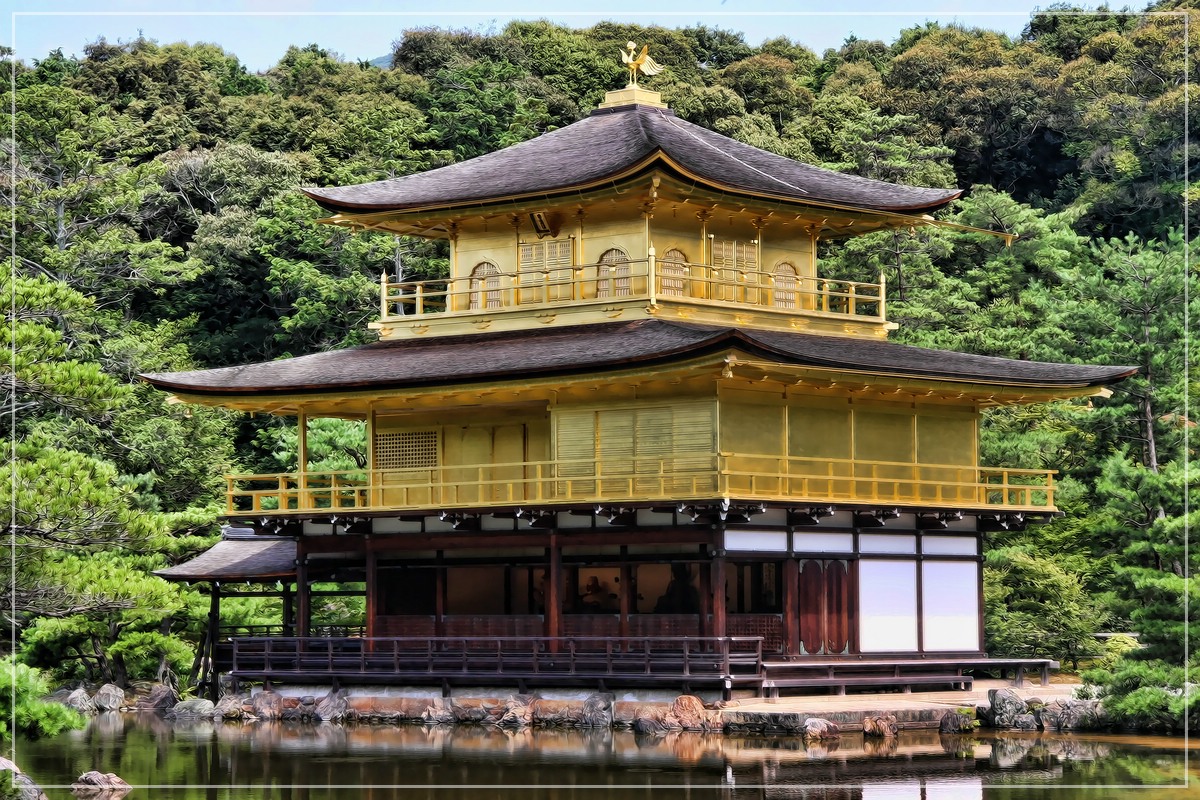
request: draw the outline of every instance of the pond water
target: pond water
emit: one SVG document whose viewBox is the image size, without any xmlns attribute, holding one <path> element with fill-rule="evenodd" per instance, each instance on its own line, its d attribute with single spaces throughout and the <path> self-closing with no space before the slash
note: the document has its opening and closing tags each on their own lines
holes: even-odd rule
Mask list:
<svg viewBox="0 0 1200 800">
<path fill-rule="evenodd" d="M 1183 784 L 1190 773 L 1193 790 L 1200 775 L 1188 760 L 1185 739 L 1161 737 L 1022 734 L 940 735 L 935 732 L 902 732 L 897 741 L 882 742 L 851 733 L 826 746 L 806 748 L 801 738 L 678 733 L 657 737 L 607 731 L 504 731 L 483 727 L 345 726 L 280 723 L 230 724 L 205 721 L 171 722 L 152 714 L 109 713 L 93 719 L 87 728 L 50 739 L 16 743 L 16 762 L 46 789 L 49 798 L 70 797 L 69 783 L 90 769 L 114 772 L 138 787 L 127 797 L 178 800 L 325 800 L 329 798 L 551 798 L 644 797 L 797 798 L 829 800 L 954 800 L 1136 797 L 1142 800 L 1195 797 Z"/>
</svg>

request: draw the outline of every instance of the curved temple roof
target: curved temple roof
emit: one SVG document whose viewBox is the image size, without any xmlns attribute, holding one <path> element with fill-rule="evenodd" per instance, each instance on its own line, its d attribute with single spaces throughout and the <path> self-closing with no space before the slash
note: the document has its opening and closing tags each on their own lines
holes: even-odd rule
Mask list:
<svg viewBox="0 0 1200 800">
<path fill-rule="evenodd" d="M 671 110 L 644 105 L 628 105 L 598 110 L 580 121 L 522 143 L 469 160 L 414 175 L 352 186 L 303 190 L 330 212 L 361 213 L 447 206 L 566 191 L 622 177 L 661 160 L 687 178 L 723 188 L 805 202 L 887 212 L 920 213 L 935 210 L 959 196 L 962 191 L 911 187 L 847 175 L 804 164 L 748 145 L 677 118 Z"/>
<path fill-rule="evenodd" d="M 668 362 L 733 349 L 786 365 L 858 371 L 957 382 L 983 382 L 1014 386 L 1061 388 L 1095 387 L 1115 382 L 1136 372 L 1133 366 L 1096 366 L 1032 362 L 920 348 L 883 341 L 800 333 L 730 329 L 654 320 L 595 324 L 557 329 L 539 329 L 427 339 L 382 341 L 354 348 L 249 365 L 188 372 L 153 374 L 141 376 L 158 388 L 184 394 L 218 396 L 261 395 L 364 389 L 395 389 L 558 374 L 585 373 Z"/>
<path fill-rule="evenodd" d="M 224 538 L 205 551 L 185 562 L 155 571 L 154 574 L 168 580 L 181 581 L 235 581 L 284 578 L 295 575 L 296 543 L 292 538 L 267 537 L 226 533 Z"/>
</svg>

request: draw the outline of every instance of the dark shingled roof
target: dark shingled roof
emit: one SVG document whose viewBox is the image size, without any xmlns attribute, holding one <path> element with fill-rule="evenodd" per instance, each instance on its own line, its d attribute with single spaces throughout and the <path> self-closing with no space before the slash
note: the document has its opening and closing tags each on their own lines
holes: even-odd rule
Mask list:
<svg viewBox="0 0 1200 800">
<path fill-rule="evenodd" d="M 752 147 L 680 119 L 667 109 L 637 105 L 598 110 L 585 119 L 517 145 L 456 164 L 413 175 L 352 186 L 303 190 L 327 210 L 350 213 L 435 207 L 480 202 L 502 197 L 539 195 L 591 184 L 618 176 L 663 154 L 693 175 L 717 186 L 800 201 L 814 201 L 879 211 L 924 212 L 941 207 L 961 194 L 959 190 L 919 188 L 882 182 L 821 169 Z"/>
<path fill-rule="evenodd" d="M 296 543 L 290 538 L 257 536 L 251 532 L 244 534 L 227 532 L 224 538 L 206 551 L 183 563 L 154 572 L 157 576 L 174 581 L 238 581 L 288 577 L 295 575 Z"/>
<path fill-rule="evenodd" d="M 730 329 L 650 319 L 426 339 L 388 340 L 353 348 L 255 364 L 198 371 L 143 375 L 155 387 L 174 392 L 223 396 L 274 394 L 284 395 L 301 391 L 331 391 L 361 388 L 405 388 L 546 375 L 584 373 L 663 363 L 733 349 L 783 364 L 882 373 L 907 377 L 1050 387 L 1101 386 L 1136 373 L 1136 367 L 1040 363 L 919 348 L 884 341 L 801 333 Z"/>
</svg>

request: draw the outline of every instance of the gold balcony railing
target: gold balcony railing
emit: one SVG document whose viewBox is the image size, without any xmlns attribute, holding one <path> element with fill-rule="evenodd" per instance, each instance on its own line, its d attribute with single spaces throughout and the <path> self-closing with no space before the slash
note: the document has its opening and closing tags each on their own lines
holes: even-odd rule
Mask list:
<svg viewBox="0 0 1200 800">
<path fill-rule="evenodd" d="M 727 453 L 698 453 L 659 458 L 615 458 L 453 466 L 424 469 L 386 469 L 227 476 L 229 515 L 289 514 L 328 510 L 422 510 L 630 501 L 665 501 L 713 498 L 809 503 L 892 504 L 942 508 L 992 508 L 1016 511 L 1054 511 L 1054 471 L 988 468 L 837 459 L 799 458 Z"/>
<path fill-rule="evenodd" d="M 831 280 L 787 274 L 649 259 L 611 264 L 565 266 L 557 268 L 437 280 L 389 282 L 385 274 L 381 283 L 381 320 L 387 322 L 433 315 L 464 315 L 612 303 L 629 300 L 750 309 L 764 309 L 785 314 L 830 316 L 883 322 L 885 318 L 884 284 Z"/>
</svg>

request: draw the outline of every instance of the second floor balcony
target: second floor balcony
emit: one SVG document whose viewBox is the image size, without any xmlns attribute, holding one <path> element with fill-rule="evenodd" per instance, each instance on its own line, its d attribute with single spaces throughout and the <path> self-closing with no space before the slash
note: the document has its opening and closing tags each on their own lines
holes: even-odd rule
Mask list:
<svg viewBox="0 0 1200 800">
<path fill-rule="evenodd" d="M 389 281 L 385 275 L 381 283 L 381 325 L 410 323 L 423 325 L 449 319 L 484 323 L 501 315 L 524 312 L 528 315 L 593 313 L 601 318 L 613 318 L 624 306 L 669 310 L 679 318 L 793 329 L 822 324 L 843 327 L 849 323 L 881 334 L 888 329 L 884 283 L 852 282 L 802 276 L 788 264 L 774 272 L 651 259 L 504 272 L 495 268 L 466 277 L 421 281 Z"/>
<path fill-rule="evenodd" d="M 230 516 L 295 515 L 325 511 L 420 511 L 556 505 L 657 501 L 669 504 L 686 500 L 725 499 L 806 504 L 892 505 L 934 509 L 967 509 L 1045 513 L 1054 511 L 1054 471 L 830 459 L 813 459 L 722 452 L 662 458 L 627 458 L 517 462 L 427 468 L 241 475 L 228 475 L 227 512 Z"/>
</svg>

